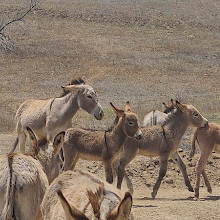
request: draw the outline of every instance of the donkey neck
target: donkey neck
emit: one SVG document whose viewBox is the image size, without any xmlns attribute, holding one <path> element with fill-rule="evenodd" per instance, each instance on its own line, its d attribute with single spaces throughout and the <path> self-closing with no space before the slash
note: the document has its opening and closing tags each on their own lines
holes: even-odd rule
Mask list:
<svg viewBox="0 0 220 220">
<path fill-rule="evenodd" d="M 163 126 L 166 138 L 167 138 L 171 141 L 177 144 L 180 142 L 188 126 L 188 123 L 186 115 L 182 112 L 178 111 L 179 112 L 172 113 L 174 114 L 170 116 Z"/>
<path fill-rule="evenodd" d="M 65 117 L 65 120 L 72 119 L 72 118 L 76 113 L 79 109 L 80 108 L 78 104 L 78 92 L 76 93 L 71 92 L 62 97 L 58 98 L 55 99 L 53 104 L 52 105 L 52 109 L 56 109 L 60 112 L 57 113 L 61 116 L 59 117 Z"/>
<path fill-rule="evenodd" d="M 124 120 L 125 119 L 121 118 L 118 123 L 113 129 L 108 136 L 107 143 L 108 141 L 111 146 L 111 149 L 115 150 L 113 151 L 118 151 L 122 146 L 124 143 L 126 139 L 127 135 L 125 134 L 123 124 L 124 124 Z"/>
</svg>

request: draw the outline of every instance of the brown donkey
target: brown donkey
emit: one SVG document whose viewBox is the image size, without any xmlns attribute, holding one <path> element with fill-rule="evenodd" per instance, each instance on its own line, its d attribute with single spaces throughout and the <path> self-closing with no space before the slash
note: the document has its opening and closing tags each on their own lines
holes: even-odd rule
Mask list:
<svg viewBox="0 0 220 220">
<path fill-rule="evenodd" d="M 39 218 L 40 209 L 40 205 L 47 187 L 49 186 L 48 177 L 52 172 L 54 165 L 54 159 L 59 152 L 62 146 L 64 138 L 64 132 L 59 133 L 55 138 L 53 143 L 48 143 L 44 140 L 37 140 L 33 132 L 28 128 L 27 129 L 29 134 L 32 141 L 33 149 L 33 153 L 25 155 L 18 153 L 13 153 L 0 156 L 0 220 L 9 220 L 13 219 L 22 220 L 34 220 Z M 43 155 L 40 148 L 45 148 L 48 150 L 43 150 Z"/>
<path fill-rule="evenodd" d="M 165 175 L 167 170 L 168 158 L 170 157 L 177 162 L 184 177 L 185 183 L 190 191 L 193 191 L 193 189 L 188 178 L 185 165 L 179 156 L 177 152 L 178 147 L 182 137 L 189 126 L 201 127 L 207 124 L 207 120 L 200 114 L 196 108 L 191 105 L 182 104 L 177 101 L 174 103 L 176 109 L 169 117 L 163 125 L 159 126 L 160 125 L 148 127 L 142 129 L 143 136 L 141 140 L 137 141 L 134 139 L 128 138 L 124 145 L 124 150 L 121 156 L 120 160 L 120 164 L 118 168 L 118 179 L 117 186 L 120 190 L 125 171 L 125 168 L 127 164 L 133 160 L 135 156 L 140 155 L 153 157 L 160 156 L 160 165 L 159 176 L 151 194 L 154 199 L 160 186 L 162 180 Z M 129 188 L 132 192 L 132 183 Z"/>
<path fill-rule="evenodd" d="M 125 193 L 125 194 L 112 185 L 102 180 L 93 174 L 86 172 L 78 170 L 70 170 L 65 172 L 58 176 L 48 188 L 41 205 L 41 209 L 42 215 L 44 220 L 91 220 L 95 219 L 100 220 L 130 220 L 134 218 L 131 213 L 132 201 L 132 197 L 129 192 Z"/>
<path fill-rule="evenodd" d="M 142 133 L 139 128 L 137 115 L 132 112 L 131 111 L 129 102 L 127 102 L 125 111 L 121 109 L 116 107 L 111 103 L 110 103 L 116 114 L 119 118 L 118 123 L 109 131 L 95 131 L 85 130 L 77 128 L 71 128 L 66 131 L 66 133 L 63 147 L 64 157 L 64 170 L 74 169 L 75 166 L 79 158 L 87 160 L 103 161 L 105 170 L 106 180 L 107 182 L 112 183 L 113 181 L 112 164 L 114 159 L 117 154 L 121 149 L 127 137 L 141 139 Z"/>
<path fill-rule="evenodd" d="M 199 187 L 201 174 L 202 174 L 205 182 L 205 184 L 209 193 L 212 193 L 212 189 L 206 173 L 205 170 L 205 165 L 212 151 L 214 151 L 219 154 L 220 154 L 220 125 L 213 123 L 209 123 L 207 126 L 199 128 L 196 129 L 192 137 L 192 143 L 191 147 L 190 157 L 193 157 L 195 153 L 195 144 L 196 140 L 197 140 L 200 150 L 201 155 L 197 165 L 196 172 L 197 177 L 196 180 L 195 193 L 195 197 L 198 198 L 199 196 Z"/>
</svg>

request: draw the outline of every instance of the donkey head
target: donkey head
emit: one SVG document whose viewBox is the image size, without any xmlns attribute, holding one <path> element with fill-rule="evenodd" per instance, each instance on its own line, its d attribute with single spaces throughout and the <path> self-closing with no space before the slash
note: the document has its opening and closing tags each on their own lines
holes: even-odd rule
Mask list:
<svg viewBox="0 0 220 220">
<path fill-rule="evenodd" d="M 115 106 L 111 103 L 110 103 L 112 107 L 119 119 L 121 118 L 122 122 L 123 120 L 123 125 L 125 134 L 129 137 L 134 137 L 137 139 L 141 139 L 142 137 L 142 133 L 139 127 L 138 120 L 138 116 L 134 113 L 132 112 L 130 107 L 130 103 L 128 101 L 126 102 L 125 111 Z"/>
<path fill-rule="evenodd" d="M 103 198 L 103 186 L 101 186 L 98 190 L 98 191 L 94 193 L 90 190 L 87 190 L 87 194 L 89 201 L 90 205 L 91 203 L 93 213 L 92 214 L 92 220 L 128 220 L 130 215 L 132 204 L 132 197 L 130 193 L 129 192 L 125 193 L 125 195 L 121 202 L 111 211 L 110 212 L 108 207 L 102 207 L 101 209 L 101 205 L 106 206 L 106 202 L 104 205 L 102 204 Z M 64 196 L 61 190 L 58 190 L 57 193 L 60 201 L 64 210 L 65 214 L 67 220 L 90 220 L 85 214 L 75 207 L 70 205 L 69 203 Z"/>
<path fill-rule="evenodd" d="M 57 156 L 61 149 L 63 145 L 65 132 L 63 131 L 56 135 L 53 141 L 54 142 L 48 142 L 45 138 L 39 140 L 34 133 L 29 127 L 26 127 L 27 131 L 29 135 L 33 148 L 31 154 L 33 157 L 39 160 L 41 164 L 44 168 L 48 178 L 50 182 L 51 181 L 56 177 L 58 176 L 59 172 L 59 157 Z"/>
<path fill-rule="evenodd" d="M 177 109 L 178 110 L 182 112 L 186 115 L 189 125 L 189 126 L 196 127 L 203 127 L 207 125 L 208 124 L 208 120 L 202 116 L 199 112 L 195 107 L 191 105 L 183 104 L 179 102 L 176 100 L 174 104 Z"/>
<path fill-rule="evenodd" d="M 101 120 L 103 118 L 104 114 L 103 108 L 102 107 L 98 100 L 96 91 L 90 86 L 86 84 L 77 84 L 79 85 L 74 85 L 62 86 L 63 89 L 67 91 L 78 91 L 78 103 L 79 107 L 86 111 L 90 114 L 94 116 L 97 120 Z"/>
</svg>

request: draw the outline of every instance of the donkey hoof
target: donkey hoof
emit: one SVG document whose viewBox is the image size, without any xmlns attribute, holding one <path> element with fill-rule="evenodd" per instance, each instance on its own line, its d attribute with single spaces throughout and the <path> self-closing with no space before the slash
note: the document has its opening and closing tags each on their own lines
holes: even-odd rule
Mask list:
<svg viewBox="0 0 220 220">
<path fill-rule="evenodd" d="M 152 191 L 151 195 L 154 200 L 155 198 L 157 193 L 153 192 Z"/>
<path fill-rule="evenodd" d="M 208 189 L 208 191 L 211 195 L 212 193 L 212 189 Z"/>
<path fill-rule="evenodd" d="M 188 187 L 188 191 L 193 192 L 194 192 L 194 191 L 193 187 Z"/>
</svg>

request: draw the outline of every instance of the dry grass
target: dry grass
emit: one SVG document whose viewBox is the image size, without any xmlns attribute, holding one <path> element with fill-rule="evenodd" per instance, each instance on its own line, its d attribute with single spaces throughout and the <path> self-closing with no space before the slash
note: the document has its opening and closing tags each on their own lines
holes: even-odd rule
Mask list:
<svg viewBox="0 0 220 220">
<path fill-rule="evenodd" d="M 17 108 L 24 99 L 53 97 L 60 93 L 60 86 L 76 76 L 84 76 L 85 80 L 99 91 L 100 100 L 107 112 L 111 101 L 120 106 L 124 105 L 125 101 L 130 100 L 134 109 L 140 116 L 141 121 L 147 112 L 153 109 L 161 109 L 162 100 L 167 102 L 172 98 L 180 98 L 187 103 L 191 103 L 198 107 L 200 111 L 212 121 L 219 122 L 220 93 L 219 70 L 219 61 L 220 55 L 218 50 L 219 38 L 219 2 L 214 0 L 206 4 L 202 1 L 175 2 L 169 1 L 164 2 L 158 1 L 151 1 L 147 3 L 143 1 L 119 1 L 115 2 L 105 1 L 47 1 L 39 1 L 37 9 L 26 17 L 24 21 L 10 28 L 10 36 L 16 42 L 18 49 L 13 53 L 0 55 L 1 86 L 0 127 L 3 132 L 12 132 L 14 127 L 13 119 Z M 76 124 L 80 126 L 91 126 L 106 127 L 112 122 L 112 114 L 107 113 L 104 121 L 100 123 L 95 121 L 85 113 L 77 114 Z M 13 14 L 25 6 L 25 1 L 21 0 L 15 4 L 9 1 L 2 2 L 1 13 Z"/>
</svg>

